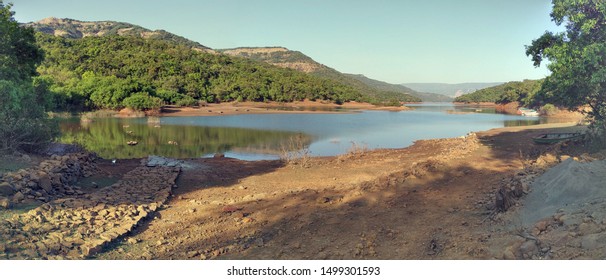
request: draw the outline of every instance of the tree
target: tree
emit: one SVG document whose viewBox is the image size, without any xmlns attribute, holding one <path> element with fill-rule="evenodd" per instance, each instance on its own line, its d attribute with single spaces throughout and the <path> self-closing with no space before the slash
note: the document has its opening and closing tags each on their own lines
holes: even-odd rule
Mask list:
<svg viewBox="0 0 606 280">
<path fill-rule="evenodd" d="M 14 13 L 9 9 L 13 6 L 9 4 L 5 6 L 2 0 L 0 0 L 0 80 L 29 81 L 36 73 L 36 67 L 43 59 L 43 55 L 41 50 L 36 45 L 33 29 L 21 28 L 17 22 L 13 18 Z"/>
<path fill-rule="evenodd" d="M 605 127 L 606 111 L 606 1 L 600 0 L 552 0 L 553 8 L 551 14 L 552 20 L 558 25 L 565 25 L 565 32 L 554 33 L 547 31 L 539 38 L 533 41 L 531 45 L 526 47 L 526 54 L 531 57 L 535 66 L 539 66 L 546 58 L 549 62 L 548 68 L 552 73 L 546 79 L 536 97 L 546 102 L 564 106 L 574 110 L 587 105 L 592 109 L 586 112 L 592 120 L 594 126 L 603 131 Z"/>
<path fill-rule="evenodd" d="M 46 103 L 46 90 L 41 89 L 42 84 L 37 83 L 35 89 L 32 82 L 32 78 L 36 73 L 36 68 L 43 58 L 43 54 L 36 45 L 33 30 L 20 27 L 13 17 L 14 13 L 10 9 L 12 5 L 6 5 L 0 0 L 0 153 L 9 153 L 18 150 L 32 150 L 49 141 L 56 135 L 56 127 L 49 120 L 44 111 Z"/>
</svg>

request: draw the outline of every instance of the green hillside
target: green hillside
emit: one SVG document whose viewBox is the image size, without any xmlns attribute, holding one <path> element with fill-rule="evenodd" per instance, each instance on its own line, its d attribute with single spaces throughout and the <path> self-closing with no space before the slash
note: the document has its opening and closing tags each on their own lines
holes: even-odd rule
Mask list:
<svg viewBox="0 0 606 280">
<path fill-rule="evenodd" d="M 263 47 L 259 48 L 240 48 L 219 50 L 219 52 L 233 56 L 242 57 L 275 65 L 280 67 L 293 69 L 302 72 L 308 73 L 316 77 L 325 78 L 345 84 L 354 88 L 365 96 L 369 96 L 374 102 L 383 103 L 392 101 L 413 102 L 430 101 L 419 98 L 418 93 L 410 89 L 404 90 L 400 89 L 386 89 L 373 85 L 382 83 L 387 84 L 382 82 L 373 80 L 374 84 L 363 81 L 356 77 L 358 75 L 345 74 L 317 62 L 299 51 L 294 51 L 281 47 Z"/>
<path fill-rule="evenodd" d="M 46 54 L 44 62 L 38 69 L 40 76 L 36 79 L 40 90 L 46 89 L 52 92 L 59 109 L 96 109 L 101 108 L 118 109 L 124 107 L 139 109 L 156 108 L 163 103 L 183 105 L 193 105 L 199 101 L 208 102 L 235 101 L 275 101 L 284 102 L 307 99 L 316 100 L 328 100 L 338 103 L 354 100 L 361 101 L 366 100 L 360 91 L 332 80 L 315 77 L 294 70 L 281 68 L 247 59 L 198 51 L 182 44 L 162 39 L 147 39 L 136 36 L 123 36 L 113 35 L 96 37 L 90 36 L 79 39 L 73 39 L 36 33 L 37 41 Z"/>
<path fill-rule="evenodd" d="M 486 88 L 467 94 L 455 98 L 455 102 L 463 102 L 467 103 L 484 102 L 505 103 L 517 101 L 523 104 L 529 104 L 533 102 L 534 95 L 538 92 L 541 87 L 543 80 L 525 80 L 523 81 L 514 81 L 491 87 Z"/>
</svg>

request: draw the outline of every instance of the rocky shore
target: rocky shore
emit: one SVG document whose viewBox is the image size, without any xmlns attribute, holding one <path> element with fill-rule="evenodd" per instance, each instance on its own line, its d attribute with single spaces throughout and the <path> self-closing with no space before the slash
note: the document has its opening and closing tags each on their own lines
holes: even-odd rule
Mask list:
<svg viewBox="0 0 606 280">
<path fill-rule="evenodd" d="M 16 214 L 9 218 L 0 221 L 0 259 L 82 259 L 92 256 L 116 239 L 128 233 L 166 202 L 180 172 L 180 165 L 172 160 L 160 160 L 156 157 L 145 161 L 138 167 L 125 174 L 121 180 L 116 183 L 89 193 L 85 193 L 77 187 L 69 186 L 80 178 L 92 175 L 95 171 L 95 154 L 74 154 L 60 157 L 53 156 L 50 160 L 43 162 L 37 167 L 3 175 L 3 186 L 9 186 L 14 192 L 3 200 L 9 200 L 7 207 L 15 206 L 33 199 L 45 203 L 23 214 Z"/>
</svg>

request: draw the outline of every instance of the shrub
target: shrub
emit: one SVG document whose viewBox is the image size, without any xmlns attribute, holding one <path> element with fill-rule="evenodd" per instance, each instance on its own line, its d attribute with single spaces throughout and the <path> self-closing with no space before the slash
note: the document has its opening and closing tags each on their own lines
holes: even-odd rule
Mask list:
<svg viewBox="0 0 606 280">
<path fill-rule="evenodd" d="M 176 104 L 177 106 L 184 107 L 192 107 L 198 105 L 198 101 L 193 98 L 194 97 L 188 96 L 184 96 L 184 97 L 177 101 Z"/>
<path fill-rule="evenodd" d="M 556 114 L 558 112 L 558 108 L 552 104 L 546 104 L 540 108 L 540 113 L 548 116 Z"/>
<path fill-rule="evenodd" d="M 149 94 L 145 92 L 141 93 L 138 93 L 124 99 L 123 104 L 125 107 L 140 111 L 147 110 L 159 109 L 162 105 L 162 101 L 160 98 L 149 96 Z"/>
</svg>

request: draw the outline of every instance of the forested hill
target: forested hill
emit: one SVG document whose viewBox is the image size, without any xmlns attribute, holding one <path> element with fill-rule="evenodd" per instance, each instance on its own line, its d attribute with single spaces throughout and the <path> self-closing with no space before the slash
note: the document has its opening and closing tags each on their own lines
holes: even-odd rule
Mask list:
<svg viewBox="0 0 606 280">
<path fill-rule="evenodd" d="M 167 40 L 202 51 L 214 52 L 213 50 L 199 43 L 163 30 L 151 30 L 135 25 L 129 23 L 110 21 L 82 21 L 71 19 L 63 19 L 51 17 L 35 22 L 26 23 L 22 26 L 32 27 L 35 31 L 61 37 L 76 39 L 80 39 L 86 37 L 112 36 L 113 35 L 130 36 L 146 38 Z"/>
<path fill-rule="evenodd" d="M 425 100 L 428 96 L 418 93 L 413 90 L 393 89 L 387 89 L 370 84 L 355 77 L 357 75 L 345 74 L 317 62 L 299 51 L 295 51 L 282 47 L 245 47 L 241 48 L 217 50 L 220 52 L 232 56 L 242 57 L 275 65 L 280 67 L 293 69 L 301 72 L 308 73 L 314 76 L 328 79 L 349 85 L 364 94 L 378 101 L 384 101 L 395 100 L 409 102 L 432 101 L 438 100 Z M 383 82 L 372 80 L 378 83 L 383 83 Z"/>
<path fill-rule="evenodd" d="M 55 97 L 54 102 L 62 109 L 83 109 L 131 107 L 137 109 L 156 108 L 163 102 L 182 105 L 193 105 L 199 101 L 212 102 L 245 100 L 252 101 L 276 101 L 283 102 L 306 99 L 317 100 L 330 100 L 337 103 L 353 100 L 360 101 L 370 101 L 360 91 L 341 83 L 308 75 L 304 73 L 242 58 L 197 51 L 187 46 L 169 40 L 147 39 L 136 36 L 123 36 L 113 35 L 96 37 L 90 36 L 79 39 L 73 39 L 37 33 L 37 41 L 45 53 L 45 61 L 37 68 L 40 75 L 36 80 L 39 89 L 48 89 Z"/>
<path fill-rule="evenodd" d="M 483 102 L 506 103 L 517 101 L 523 104 L 529 104 L 534 102 L 534 98 L 537 92 L 540 90 L 543 80 L 525 80 L 523 81 L 514 81 L 491 87 L 486 88 L 467 94 L 455 98 L 455 102 L 464 102 L 468 103 Z"/>
</svg>

